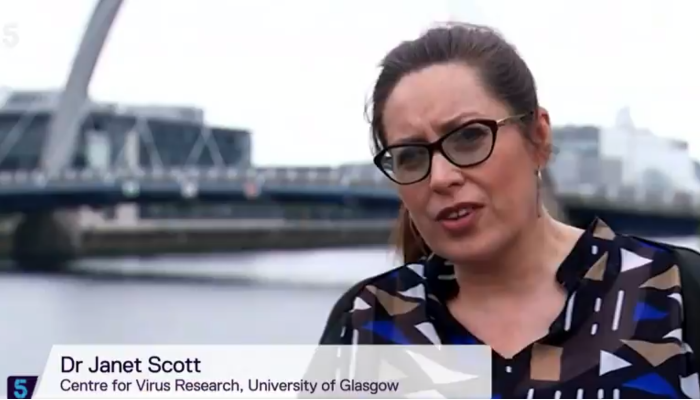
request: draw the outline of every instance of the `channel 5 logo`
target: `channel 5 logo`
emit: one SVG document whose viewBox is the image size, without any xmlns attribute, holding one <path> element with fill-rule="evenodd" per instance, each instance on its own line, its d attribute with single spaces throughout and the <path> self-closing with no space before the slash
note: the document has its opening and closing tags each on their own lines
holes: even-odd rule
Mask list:
<svg viewBox="0 0 700 400">
<path fill-rule="evenodd" d="M 7 399 L 31 399 L 36 387 L 38 376 L 9 376 L 7 379 Z"/>
</svg>

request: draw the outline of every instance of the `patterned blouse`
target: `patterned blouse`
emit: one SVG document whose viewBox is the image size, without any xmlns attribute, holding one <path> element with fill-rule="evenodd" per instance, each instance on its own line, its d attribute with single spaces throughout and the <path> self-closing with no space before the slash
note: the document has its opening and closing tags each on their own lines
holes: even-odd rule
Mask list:
<svg viewBox="0 0 700 400">
<path fill-rule="evenodd" d="M 603 221 L 597 220 L 587 229 L 557 272 L 557 279 L 569 293 L 566 305 L 550 328 L 548 335 L 527 347 L 510 359 L 492 351 L 491 398 L 700 398 L 700 386 L 695 358 L 684 337 L 680 274 L 670 253 L 623 235 L 616 235 Z M 323 340 L 328 344 L 484 344 L 452 317 L 445 304 L 458 290 L 451 264 L 434 256 L 420 263 L 406 265 L 365 281 L 355 297 L 345 307 L 343 318 L 329 322 L 325 336 L 334 331 L 335 338 Z M 333 324 L 342 325 L 342 329 L 330 329 Z"/>
</svg>

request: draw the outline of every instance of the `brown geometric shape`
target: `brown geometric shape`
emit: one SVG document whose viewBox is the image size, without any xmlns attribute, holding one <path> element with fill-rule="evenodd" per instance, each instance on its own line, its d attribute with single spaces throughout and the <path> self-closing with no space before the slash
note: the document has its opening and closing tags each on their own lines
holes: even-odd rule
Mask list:
<svg viewBox="0 0 700 400">
<path fill-rule="evenodd" d="M 646 359 L 649 363 L 655 367 L 660 365 L 667 360 L 676 355 L 681 354 L 682 349 L 680 345 L 676 343 L 652 343 L 644 341 L 634 340 L 622 340 L 623 343 L 634 350 Z"/>
<path fill-rule="evenodd" d="M 615 234 L 612 230 L 606 223 L 601 220 L 597 220 L 593 232 L 593 236 L 599 238 L 603 239 L 612 240 L 615 238 Z"/>
<path fill-rule="evenodd" d="M 680 275 L 678 267 L 675 265 L 663 273 L 655 276 L 649 279 L 640 286 L 640 288 L 653 288 L 662 290 L 669 289 L 676 287 L 680 287 Z"/>
<path fill-rule="evenodd" d="M 419 303 L 407 301 L 392 295 L 385 291 L 380 289 L 372 285 L 370 285 L 365 288 L 374 295 L 382 306 L 383 306 L 389 315 L 394 316 L 408 313 L 418 307 Z"/>
<path fill-rule="evenodd" d="M 606 251 L 587 272 L 585 275 L 586 279 L 597 281 L 603 281 L 604 273 L 606 269 L 608 260 L 608 254 Z"/>
<path fill-rule="evenodd" d="M 561 362 L 563 349 L 559 347 L 538 344 L 533 345 L 530 367 L 530 377 L 532 380 L 545 381 L 560 381 L 561 377 Z"/>
</svg>

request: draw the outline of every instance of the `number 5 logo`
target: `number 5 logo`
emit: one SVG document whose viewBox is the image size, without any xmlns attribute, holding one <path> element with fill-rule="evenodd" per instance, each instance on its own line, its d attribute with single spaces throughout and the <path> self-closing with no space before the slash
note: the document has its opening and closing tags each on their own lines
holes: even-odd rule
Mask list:
<svg viewBox="0 0 700 400">
<path fill-rule="evenodd" d="M 7 399 L 27 399 L 32 398 L 38 379 L 38 376 L 10 376 L 7 380 Z"/>
<path fill-rule="evenodd" d="M 26 379 L 20 378 L 19 379 L 15 379 L 14 384 L 14 393 L 15 399 L 25 399 L 28 393 L 26 385 L 27 381 Z"/>
</svg>

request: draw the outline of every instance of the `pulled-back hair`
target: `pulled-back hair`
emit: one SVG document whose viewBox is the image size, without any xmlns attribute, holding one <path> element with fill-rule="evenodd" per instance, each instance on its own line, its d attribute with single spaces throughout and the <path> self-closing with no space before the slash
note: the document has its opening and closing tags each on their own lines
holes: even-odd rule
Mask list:
<svg viewBox="0 0 700 400">
<path fill-rule="evenodd" d="M 486 88 L 493 96 L 507 105 L 514 114 L 523 114 L 538 110 L 539 106 L 534 78 L 529 68 L 513 47 L 492 28 L 470 24 L 451 23 L 446 25 L 430 29 L 415 40 L 403 42 L 389 52 L 383 59 L 380 65 L 381 70 L 373 90 L 370 114 L 372 137 L 375 152 L 386 146 L 386 135 L 383 115 L 387 100 L 398 83 L 405 76 L 433 65 L 460 62 L 475 68 Z M 430 249 L 414 227 L 407 210 L 402 206 L 399 213 L 398 221 L 394 234 L 395 244 L 402 254 L 405 262 L 412 262 L 430 254 Z M 532 142 L 531 129 L 523 129 L 524 133 Z M 535 118 L 523 121 L 526 125 L 532 122 Z"/>
</svg>

